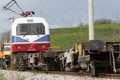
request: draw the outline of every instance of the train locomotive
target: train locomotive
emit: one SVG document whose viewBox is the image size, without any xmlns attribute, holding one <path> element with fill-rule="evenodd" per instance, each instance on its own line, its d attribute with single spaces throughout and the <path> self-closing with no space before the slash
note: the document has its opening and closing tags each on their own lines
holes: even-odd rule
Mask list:
<svg viewBox="0 0 120 80">
<path fill-rule="evenodd" d="M 50 49 L 50 35 L 48 25 L 44 18 L 32 17 L 25 17 L 23 18 L 19 18 L 14 21 L 11 27 L 11 50 L 12 54 L 11 61 L 11 68 L 13 69 L 26 70 L 28 68 L 32 69 L 37 68 L 39 68 L 45 70 L 49 68 L 51 67 L 49 66 L 54 66 L 54 55 L 55 57 L 54 53 L 53 53 L 49 51 Z"/>
</svg>

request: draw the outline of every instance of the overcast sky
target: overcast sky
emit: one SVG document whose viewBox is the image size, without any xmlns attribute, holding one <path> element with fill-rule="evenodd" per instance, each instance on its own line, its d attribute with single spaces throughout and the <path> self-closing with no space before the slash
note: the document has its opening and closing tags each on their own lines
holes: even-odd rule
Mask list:
<svg viewBox="0 0 120 80">
<path fill-rule="evenodd" d="M 25 11 L 33 10 L 35 12 L 35 16 L 40 17 L 44 17 L 47 21 L 49 24 L 50 28 L 64 27 L 75 26 L 80 25 L 78 24 L 83 23 L 87 24 L 88 22 L 88 0 L 16 0 L 22 9 Z M 94 0 L 94 17 L 95 19 L 100 18 L 109 18 L 114 20 L 118 20 L 120 17 L 120 0 Z M 0 0 L 0 31 L 10 30 L 10 26 L 12 22 L 13 21 L 8 19 L 15 16 L 15 18 L 22 17 L 12 12 L 3 10 L 3 6 L 4 6 L 9 2 L 12 0 Z M 18 12 L 20 12 L 19 8 L 15 5 L 11 8 Z"/>
</svg>

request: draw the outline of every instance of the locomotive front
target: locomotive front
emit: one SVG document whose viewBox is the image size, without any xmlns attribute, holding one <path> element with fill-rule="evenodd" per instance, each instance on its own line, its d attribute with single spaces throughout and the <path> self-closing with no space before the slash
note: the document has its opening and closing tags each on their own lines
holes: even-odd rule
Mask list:
<svg viewBox="0 0 120 80">
<path fill-rule="evenodd" d="M 12 53 L 25 52 L 34 52 L 41 51 L 45 51 L 49 50 L 50 44 L 49 31 L 47 22 L 43 19 L 45 18 L 26 17 L 28 18 L 22 18 L 16 19 L 14 23 L 13 22 L 11 29 L 12 27 L 12 34 L 11 38 L 12 48 Z"/>
<path fill-rule="evenodd" d="M 46 65 L 45 59 L 46 60 L 48 60 L 44 57 L 46 57 L 50 47 L 50 37 L 48 25 L 44 18 L 32 17 L 27 17 L 25 18 L 19 18 L 14 21 L 11 27 L 11 50 L 12 54 L 11 61 L 11 68 L 13 69 L 26 70 L 26 68 L 31 68 L 31 69 L 42 66 L 42 69 L 44 65 Z M 39 65 L 40 64 L 42 65 Z"/>
</svg>

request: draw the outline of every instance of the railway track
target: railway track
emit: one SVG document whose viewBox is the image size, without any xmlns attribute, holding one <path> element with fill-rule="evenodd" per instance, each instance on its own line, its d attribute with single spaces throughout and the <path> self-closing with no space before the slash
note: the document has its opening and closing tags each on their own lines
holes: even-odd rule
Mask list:
<svg viewBox="0 0 120 80">
<path fill-rule="evenodd" d="M 105 78 L 114 79 L 120 79 L 120 74 L 110 74 L 100 73 L 97 75 L 101 78 Z"/>
</svg>

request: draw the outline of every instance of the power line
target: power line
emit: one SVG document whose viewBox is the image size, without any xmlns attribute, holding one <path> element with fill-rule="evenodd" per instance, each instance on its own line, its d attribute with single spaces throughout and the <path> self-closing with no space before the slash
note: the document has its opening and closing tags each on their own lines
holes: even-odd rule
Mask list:
<svg viewBox="0 0 120 80">
<path fill-rule="evenodd" d="M 46 4 L 47 6 L 48 0 L 46 0 L 46 1 L 41 9 L 39 13 L 40 15 L 42 12 L 43 8 L 45 8 Z"/>
<path fill-rule="evenodd" d="M 33 9 L 34 11 L 37 10 L 42 3 L 43 0 L 39 0 L 41 1 L 37 3 L 39 4 Z"/>
<path fill-rule="evenodd" d="M 64 12 L 67 13 L 68 13 L 77 6 L 79 5 L 77 4 L 81 3 L 79 1 L 81 0 L 77 0 L 75 4 L 74 2 L 74 5 L 73 5 L 68 9 Z"/>
</svg>

